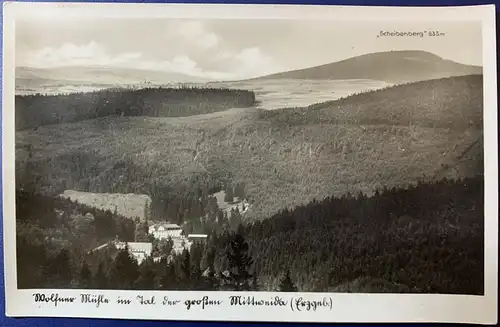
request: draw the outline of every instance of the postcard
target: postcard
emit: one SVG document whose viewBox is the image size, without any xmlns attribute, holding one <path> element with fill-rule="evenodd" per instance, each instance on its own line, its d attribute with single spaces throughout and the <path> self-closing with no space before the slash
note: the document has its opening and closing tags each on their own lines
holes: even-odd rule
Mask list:
<svg viewBox="0 0 500 327">
<path fill-rule="evenodd" d="M 6 315 L 14 317 L 73 317 L 160 320 L 311 322 L 429 322 L 495 324 L 497 319 L 498 196 L 496 50 L 495 6 L 415 8 L 411 7 L 74 3 L 8 3 L 4 5 L 2 137 L 2 179 Z"/>
</svg>

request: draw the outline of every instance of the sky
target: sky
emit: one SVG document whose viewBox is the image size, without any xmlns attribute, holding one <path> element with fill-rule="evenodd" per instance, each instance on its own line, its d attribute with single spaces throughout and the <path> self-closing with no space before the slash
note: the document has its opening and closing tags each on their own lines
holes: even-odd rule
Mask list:
<svg viewBox="0 0 500 327">
<path fill-rule="evenodd" d="M 67 20 L 61 19 L 46 21 L 40 20 L 16 21 L 16 66 L 47 68 L 71 66 L 98 66 L 122 68 L 132 68 L 184 74 L 196 78 L 216 80 L 243 79 L 329 63 L 372 52 L 396 50 L 423 50 L 460 63 L 482 65 L 481 26 L 479 22 L 473 22 L 399 23 L 368 22 L 363 24 L 318 20 L 249 20 L 126 19 L 107 19 Z M 430 30 L 442 32 L 444 36 L 408 37 L 377 36 L 380 31 L 420 32 Z"/>
</svg>

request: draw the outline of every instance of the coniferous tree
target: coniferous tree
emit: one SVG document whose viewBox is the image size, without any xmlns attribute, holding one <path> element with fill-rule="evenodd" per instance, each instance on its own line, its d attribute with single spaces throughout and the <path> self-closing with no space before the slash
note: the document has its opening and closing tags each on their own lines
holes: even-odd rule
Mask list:
<svg viewBox="0 0 500 327">
<path fill-rule="evenodd" d="M 173 263 L 171 263 L 166 266 L 164 273 L 160 278 L 160 288 L 164 290 L 174 290 L 178 288 L 178 279 L 176 274 L 175 267 Z"/>
<path fill-rule="evenodd" d="M 218 290 L 219 284 L 219 282 L 215 274 L 215 270 L 213 266 L 209 266 L 205 271 L 203 274 L 204 284 L 203 290 L 210 291 L 214 291 Z"/>
<path fill-rule="evenodd" d="M 204 249 L 203 245 L 197 242 L 195 242 L 195 243 L 191 245 L 190 252 L 189 250 L 190 254 L 191 266 L 200 268 L 200 265 L 202 260 Z"/>
<path fill-rule="evenodd" d="M 50 279 L 49 286 L 57 288 L 69 288 L 72 280 L 72 272 L 70 260 L 70 255 L 68 249 L 62 249 L 56 256 L 49 261 L 48 273 L 47 275 Z"/>
<path fill-rule="evenodd" d="M 250 290 L 251 281 L 253 276 L 249 271 L 253 263 L 253 260 L 248 253 L 249 247 L 241 233 L 241 229 L 237 233 L 233 234 L 228 243 L 226 249 L 226 256 L 229 266 L 228 272 L 222 274 L 225 285 L 231 288 L 235 291 L 246 291 Z"/>
<path fill-rule="evenodd" d="M 231 230 L 235 230 L 241 225 L 242 221 L 242 217 L 238 209 L 236 208 L 231 210 L 231 216 L 229 219 L 229 223 Z"/>
<path fill-rule="evenodd" d="M 150 259 L 146 259 L 139 267 L 139 276 L 136 282 L 136 288 L 139 289 L 146 290 L 150 290 L 155 289 L 155 273 L 153 268 L 154 264 L 152 260 Z"/>
<path fill-rule="evenodd" d="M 238 183 L 234 188 L 234 196 L 239 198 L 240 201 L 244 199 L 245 198 L 244 185 L 242 183 Z"/>
<path fill-rule="evenodd" d="M 179 272 L 178 279 L 183 289 L 190 289 L 191 283 L 191 273 L 192 269 L 191 264 L 191 259 L 190 252 L 186 249 L 184 249 L 182 254 L 180 257 L 179 268 Z"/>
<path fill-rule="evenodd" d="M 135 242 L 147 242 L 149 239 L 148 230 L 148 226 L 147 222 L 143 221 L 145 222 L 140 222 L 136 223 L 135 233 L 134 238 Z"/>
<path fill-rule="evenodd" d="M 112 282 L 116 284 L 115 287 L 121 289 L 133 289 L 134 284 L 139 275 L 138 267 L 137 262 L 129 253 L 127 245 L 124 249 L 119 250 L 114 262 L 114 266 L 112 272 Z"/>
<path fill-rule="evenodd" d="M 260 287 L 259 283 L 258 282 L 258 278 L 256 273 L 254 272 L 253 276 L 252 277 L 252 281 L 251 290 L 254 291 L 259 291 Z"/>
<path fill-rule="evenodd" d="M 89 267 L 86 261 L 84 261 L 80 270 L 79 279 L 79 287 L 85 289 L 90 287 L 91 285 L 92 275 Z"/>
<path fill-rule="evenodd" d="M 107 289 L 108 287 L 108 277 L 105 271 L 103 262 L 99 262 L 98 268 L 94 278 L 95 287 L 98 289 Z"/>
<path fill-rule="evenodd" d="M 230 186 L 226 188 L 225 191 L 224 201 L 228 203 L 232 203 L 234 201 L 233 188 Z"/>
<path fill-rule="evenodd" d="M 289 269 L 286 269 L 284 274 L 280 282 L 279 289 L 280 292 L 297 292 L 297 288 L 293 282 L 291 278 L 290 271 Z"/>
<path fill-rule="evenodd" d="M 189 290 L 203 290 L 205 286 L 205 281 L 203 278 L 201 268 L 200 270 L 199 265 L 197 266 L 192 266 L 191 270 L 190 281 Z"/>
<path fill-rule="evenodd" d="M 202 259 L 200 263 L 200 267 L 202 270 L 206 270 L 211 267 L 212 267 L 213 269 L 215 260 L 216 254 L 216 247 L 213 243 L 214 239 L 213 240 L 213 236 L 211 236 L 209 242 L 205 248 Z"/>
<path fill-rule="evenodd" d="M 17 279 L 19 288 L 38 288 L 46 283 L 47 278 L 46 273 L 47 273 L 46 269 L 48 265 L 47 251 L 43 243 L 35 244 L 33 240 L 29 240 L 27 236 L 20 236 L 18 231 L 16 242 L 17 244 L 16 251 L 17 249 Z"/>
</svg>

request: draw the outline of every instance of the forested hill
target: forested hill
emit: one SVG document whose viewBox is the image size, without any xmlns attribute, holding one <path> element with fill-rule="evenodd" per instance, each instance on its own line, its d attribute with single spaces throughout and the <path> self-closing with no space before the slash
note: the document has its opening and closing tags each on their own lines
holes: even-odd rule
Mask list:
<svg viewBox="0 0 500 327">
<path fill-rule="evenodd" d="M 125 193 L 148 194 L 152 197 L 151 185 L 174 189 L 181 185 L 192 188 L 191 180 L 199 178 L 201 187 L 228 182 L 245 184 L 245 193 L 253 206 L 246 216 L 250 219 L 263 219 L 286 207 L 290 208 L 335 194 L 363 191 L 369 195 L 374 188 L 382 186 L 402 186 L 424 179 L 433 179 L 439 172 L 439 177 L 470 177 L 483 172 L 482 120 L 483 105 L 481 76 L 467 76 L 420 82 L 356 95 L 340 100 L 309 107 L 267 111 L 249 110 L 225 111 L 206 119 L 194 118 L 106 117 L 79 122 L 46 126 L 16 132 L 16 184 L 22 188 L 33 182 L 37 193 L 58 194 L 68 189 L 98 193 Z"/>
<path fill-rule="evenodd" d="M 227 226 L 223 233 L 211 232 L 206 246 L 196 246 L 170 260 L 166 257 L 170 251 L 169 245 L 157 243 L 154 247 L 156 255 L 162 255 L 161 261 L 146 260 L 139 265 L 125 250 L 117 255 L 106 251 L 88 253 L 89 245 L 81 242 L 95 237 L 93 230 L 103 233 L 101 241 L 115 234 L 122 240 L 129 241 L 131 231 L 137 239 L 142 228 L 133 229 L 123 234 L 123 221 L 109 213 L 95 212 L 91 220 L 82 208 L 65 200 L 51 201 L 43 197 L 17 193 L 17 262 L 19 288 L 91 288 L 187 290 L 275 291 L 330 292 L 391 292 L 471 294 L 480 295 L 484 294 L 484 210 L 483 178 L 477 177 L 463 180 L 444 180 L 434 183 L 422 183 L 406 189 L 383 189 L 370 198 L 362 194 L 331 197 L 289 210 L 285 210 L 268 219 L 234 229 Z M 236 285 L 230 281 L 246 284 L 245 288 Z M 222 275 L 231 270 L 229 280 Z M 66 201 L 63 206 L 57 201 Z M 37 216 L 33 208 L 39 209 Z"/>
<path fill-rule="evenodd" d="M 134 116 L 173 117 L 188 116 L 215 112 L 237 107 L 252 107 L 255 103 L 255 95 L 252 91 L 214 88 L 145 88 L 140 90 L 124 89 L 112 89 L 82 93 L 75 93 L 60 95 L 17 95 L 15 99 L 16 119 L 16 130 L 39 127 L 39 126 L 69 122 L 74 122 L 113 115 Z"/>
<path fill-rule="evenodd" d="M 481 177 L 456 181 L 446 180 L 431 184 L 422 184 L 406 189 L 386 189 L 369 198 L 361 194 L 336 198 L 332 197 L 290 210 L 285 210 L 271 218 L 253 224 L 247 227 L 246 233 L 261 279 L 267 279 L 270 285 L 276 284 L 282 270 L 288 266 L 300 290 L 315 291 L 334 291 L 350 283 L 355 283 L 361 279 L 381 280 L 395 288 L 403 288 L 410 292 L 483 294 L 483 228 L 484 224 L 483 199 L 483 181 Z M 372 285 L 372 292 L 386 292 L 392 289 L 379 289 Z"/>
<path fill-rule="evenodd" d="M 132 241 L 138 236 L 134 221 L 107 210 L 99 210 L 59 197 L 50 197 L 17 190 L 16 195 L 16 241 L 18 284 L 19 288 L 60 287 L 68 287 L 66 283 L 60 284 L 62 280 L 70 280 L 79 266 L 82 258 L 89 250 L 113 240 Z"/>
<path fill-rule="evenodd" d="M 281 125 L 332 124 L 346 123 L 360 125 L 401 125 L 405 126 L 414 125 L 423 127 L 442 128 L 449 128 L 455 130 L 463 130 L 470 127 L 482 129 L 483 121 L 483 75 L 469 75 L 431 80 L 394 86 L 382 90 L 378 90 L 357 94 L 337 100 L 320 103 L 303 108 L 288 108 L 270 111 L 260 111 L 261 119 Z"/>
<path fill-rule="evenodd" d="M 482 73 L 482 67 L 476 66 L 466 65 L 444 59 L 434 54 L 423 51 L 388 51 L 361 55 L 336 62 L 318 66 L 297 70 L 279 73 L 261 77 L 261 79 L 317 79 L 321 80 L 325 79 L 330 80 L 355 79 L 368 79 L 385 81 L 391 83 L 403 83 L 447 77 Z"/>
<path fill-rule="evenodd" d="M 255 261 L 261 284 L 267 282 L 269 290 L 277 286 L 278 280 L 287 266 L 290 270 L 292 278 L 301 291 L 345 291 L 350 287 L 351 292 L 387 292 L 405 290 L 409 292 L 483 294 L 483 229 L 484 225 L 483 196 L 483 178 L 479 177 L 457 181 L 445 180 L 433 184 L 421 183 L 407 189 L 385 189 L 368 198 L 362 194 L 328 198 L 289 210 L 285 210 L 270 218 L 248 226 L 245 233 Z M 352 286 L 363 288 L 353 290 Z"/>
</svg>

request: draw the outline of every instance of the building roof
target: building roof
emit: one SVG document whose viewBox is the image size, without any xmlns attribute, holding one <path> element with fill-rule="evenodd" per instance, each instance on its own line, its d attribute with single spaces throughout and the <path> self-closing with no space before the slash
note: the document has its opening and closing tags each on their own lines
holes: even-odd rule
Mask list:
<svg viewBox="0 0 500 327">
<path fill-rule="evenodd" d="M 181 229 L 181 227 L 180 226 L 176 224 L 166 223 L 157 223 L 159 224 L 154 224 L 149 227 L 149 228 L 153 228 L 158 229 L 160 227 L 162 227 L 166 229 Z"/>
<path fill-rule="evenodd" d="M 188 238 L 207 238 L 207 234 L 190 234 L 189 233 Z"/>
<path fill-rule="evenodd" d="M 167 229 L 181 229 L 181 227 L 179 225 L 175 224 L 165 224 L 161 226 Z"/>
<path fill-rule="evenodd" d="M 152 243 L 142 242 L 117 242 L 116 245 L 117 248 L 124 248 L 126 244 L 127 246 L 128 244 L 129 251 L 134 252 L 142 252 L 151 253 L 152 251 Z"/>
</svg>

